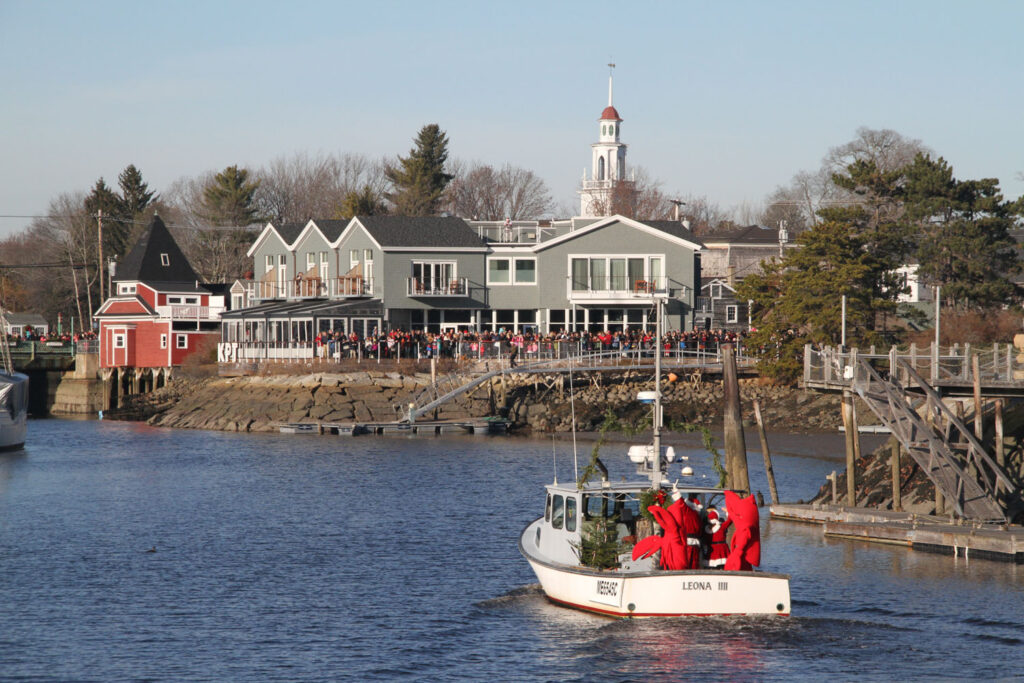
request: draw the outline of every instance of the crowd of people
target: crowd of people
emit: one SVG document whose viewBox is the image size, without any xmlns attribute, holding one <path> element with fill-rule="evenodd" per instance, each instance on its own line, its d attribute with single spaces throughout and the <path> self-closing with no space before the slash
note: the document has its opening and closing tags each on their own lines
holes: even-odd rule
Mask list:
<svg viewBox="0 0 1024 683">
<path fill-rule="evenodd" d="M 20 334 L 7 334 L 7 339 L 9 343 L 27 342 L 37 342 L 41 343 L 50 342 L 76 342 L 97 339 L 97 335 L 94 331 L 78 332 L 74 334 L 48 332 L 26 327 Z"/>
<path fill-rule="evenodd" d="M 415 358 L 508 357 L 513 366 L 520 357 L 560 357 L 577 353 L 610 352 L 652 352 L 656 343 L 653 330 L 627 329 L 617 331 L 587 332 L 563 330 L 544 334 L 531 331 L 516 332 L 507 330 L 473 332 L 468 330 L 456 331 L 430 332 L 395 329 L 385 333 L 374 330 L 364 336 L 324 330 L 315 337 L 316 355 L 321 358 L 371 357 L 376 358 Z M 742 343 L 743 333 L 723 330 L 694 330 L 689 332 L 671 331 L 662 336 L 662 347 L 665 353 L 716 353 L 721 343 Z"/>
</svg>

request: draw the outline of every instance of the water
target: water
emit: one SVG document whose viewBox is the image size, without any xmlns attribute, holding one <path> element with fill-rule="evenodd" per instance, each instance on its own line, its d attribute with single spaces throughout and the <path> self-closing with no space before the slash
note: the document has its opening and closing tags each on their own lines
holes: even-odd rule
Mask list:
<svg viewBox="0 0 1024 683">
<path fill-rule="evenodd" d="M 553 476 L 551 443 L 507 438 L 401 438 L 252 435 L 160 430 L 133 423 L 33 421 L 26 453 L 0 456 L 0 680 L 282 680 L 488 680 L 631 681 L 690 678 L 713 680 L 1008 678 L 1024 673 L 1024 567 L 911 552 L 907 549 L 824 539 L 819 527 L 780 522 L 764 523 L 764 568 L 792 574 L 793 617 L 786 619 L 698 619 L 619 622 L 555 607 L 544 601 L 531 570 L 515 549 L 518 533 L 543 507 L 541 484 Z M 783 499 L 807 498 L 842 460 L 842 437 L 773 437 L 776 470 Z M 571 444 L 557 443 L 560 479 L 571 479 Z M 759 459 L 751 460 L 753 486 L 767 492 Z M 624 472 L 613 445 L 603 450 L 614 474 Z M 707 472 L 706 457 L 695 455 L 690 465 Z"/>
</svg>

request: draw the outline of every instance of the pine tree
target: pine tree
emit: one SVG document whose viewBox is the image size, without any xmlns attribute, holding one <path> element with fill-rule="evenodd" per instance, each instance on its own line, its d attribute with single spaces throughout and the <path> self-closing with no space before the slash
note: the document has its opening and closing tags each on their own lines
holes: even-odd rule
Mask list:
<svg viewBox="0 0 1024 683">
<path fill-rule="evenodd" d="M 842 336 L 841 297 L 847 296 L 848 343 L 866 345 L 881 343 L 885 340 L 876 328 L 881 315 L 895 311 L 901 287 L 895 271 L 900 262 L 892 253 L 866 247 L 870 241 L 877 239 L 877 232 L 872 225 L 876 212 L 860 209 L 831 209 L 821 212 L 825 220 L 797 237 L 800 248 L 789 251 L 781 261 L 766 263 L 763 273 L 747 276 L 737 289 L 737 298 L 751 300 L 757 311 L 758 327 L 746 344 L 762 352 L 760 369 L 766 374 L 787 379 L 795 378 L 802 368 L 802 348 L 805 343 L 837 344 Z"/>
<path fill-rule="evenodd" d="M 380 194 L 367 184 L 359 191 L 352 190 L 345 196 L 341 205 L 336 212 L 336 217 L 342 219 L 350 219 L 355 215 L 364 216 L 383 215 L 387 213 L 387 208 Z"/>
<path fill-rule="evenodd" d="M 407 157 L 399 157 L 399 166 L 390 166 L 384 171 L 394 190 L 386 196 L 392 202 L 396 215 L 424 216 L 437 214 L 442 196 L 453 176 L 444 171 L 448 155 L 448 137 L 436 124 L 428 124 L 421 129 L 415 141 L 416 146 L 412 149 Z"/>
<path fill-rule="evenodd" d="M 1020 301 L 1021 290 L 1010 278 L 1022 271 L 1019 247 L 1010 234 L 1013 223 L 1011 205 L 1003 200 L 997 179 L 959 181 L 954 178 L 952 169 L 943 158 L 933 159 L 928 155 L 918 155 L 906 171 L 907 213 L 914 225 L 920 276 L 924 283 L 941 286 L 945 299 L 963 307 L 979 309 L 1002 306 Z"/>
<path fill-rule="evenodd" d="M 213 180 L 203 189 L 202 210 L 205 218 L 216 226 L 244 226 L 257 221 L 257 211 L 253 204 L 254 195 L 260 184 L 258 180 L 252 182 L 248 181 L 249 171 L 236 165 L 228 167 L 214 176 Z"/>
<path fill-rule="evenodd" d="M 131 163 L 120 173 L 118 178 L 121 191 L 121 201 L 126 213 L 133 217 L 139 216 L 156 199 L 155 192 L 148 189 L 148 184 L 143 181 L 141 172 Z"/>
</svg>

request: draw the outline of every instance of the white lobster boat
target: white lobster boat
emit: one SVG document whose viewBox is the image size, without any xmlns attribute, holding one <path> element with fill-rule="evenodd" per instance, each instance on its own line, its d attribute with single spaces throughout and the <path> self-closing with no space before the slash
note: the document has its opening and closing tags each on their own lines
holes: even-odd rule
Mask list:
<svg viewBox="0 0 1024 683">
<path fill-rule="evenodd" d="M 619 568 L 600 570 L 580 564 L 578 551 L 584 530 L 593 519 L 601 515 L 601 505 L 606 505 L 608 519 L 615 520 L 619 538 L 635 536 L 635 521 L 640 518 L 639 508 L 642 492 L 650 488 L 649 483 L 609 484 L 598 482 L 578 489 L 575 483 L 548 485 L 545 515 L 529 524 L 520 536 L 519 549 L 531 566 L 547 598 L 557 604 L 614 617 L 649 617 L 739 615 L 789 615 L 791 607 L 788 575 L 759 571 L 728 571 L 710 568 L 672 571 L 659 569 L 652 559 L 632 561 L 627 553 L 623 554 Z M 721 488 L 680 487 L 679 491 L 688 499 L 696 495 L 703 503 L 723 507 Z"/>
<path fill-rule="evenodd" d="M 653 444 L 629 448 L 629 458 L 643 477 L 628 483 L 611 483 L 603 463 L 595 461 L 602 473 L 601 481 L 546 485 L 545 515 L 528 524 L 520 536 L 519 549 L 533 569 L 547 598 L 556 604 L 617 618 L 735 615 L 789 616 L 791 609 L 789 575 L 753 570 L 732 571 L 709 567 L 697 569 L 662 570 L 652 557 L 632 560 L 631 546 L 640 540 L 637 527 L 642 515 L 641 505 L 659 492 L 689 501 L 696 499 L 705 510 L 712 505 L 719 509 L 725 509 L 725 489 L 672 484 L 666 479 L 667 465 L 676 459 L 673 449 L 661 447 L 660 353 L 656 354 L 655 391 L 640 392 L 639 400 L 654 404 Z M 612 557 L 604 560 L 601 569 L 580 563 L 585 541 L 598 535 L 613 539 Z M 660 301 L 654 301 L 659 310 L 656 349 L 660 349 Z M 681 471 L 684 479 L 693 473 L 688 467 Z M 640 524 L 653 530 L 653 523 Z"/>
</svg>

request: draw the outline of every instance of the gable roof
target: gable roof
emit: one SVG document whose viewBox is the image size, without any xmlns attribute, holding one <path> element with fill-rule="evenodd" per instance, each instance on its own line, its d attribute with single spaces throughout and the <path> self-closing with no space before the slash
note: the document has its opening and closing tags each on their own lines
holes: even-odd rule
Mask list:
<svg viewBox="0 0 1024 683">
<path fill-rule="evenodd" d="M 364 216 L 356 216 L 352 222 L 360 224 L 382 248 L 433 249 L 441 248 L 462 249 L 486 249 L 487 245 L 463 219 L 455 217 Z"/>
<path fill-rule="evenodd" d="M 612 215 L 601 219 L 550 240 L 538 243 L 532 247 L 532 251 L 542 251 L 551 247 L 603 228 L 617 222 L 646 233 L 670 240 L 682 246 L 698 251 L 704 248 L 703 243 L 679 222 L 671 221 L 640 221 L 620 215 Z"/>
<path fill-rule="evenodd" d="M 130 251 L 118 265 L 114 281 L 171 282 L 195 282 L 198 277 L 159 215 L 154 215 L 153 219 L 140 236 Z"/>
<path fill-rule="evenodd" d="M 109 299 L 94 313 L 94 317 L 152 317 L 157 315 L 156 311 L 146 302 L 139 295 L 113 297 Z"/>
<path fill-rule="evenodd" d="M 341 234 L 350 221 L 347 219 L 343 220 L 335 219 L 310 219 L 321 232 L 328 242 L 334 242 Z"/>
<path fill-rule="evenodd" d="M 305 227 L 307 223 L 283 223 L 273 226 L 286 245 L 292 246 Z"/>
<path fill-rule="evenodd" d="M 779 234 L 777 229 L 765 228 L 755 224 L 746 227 L 707 234 L 703 236 L 705 243 L 717 243 L 724 242 L 732 244 L 757 245 L 767 245 L 778 246 Z"/>
</svg>

